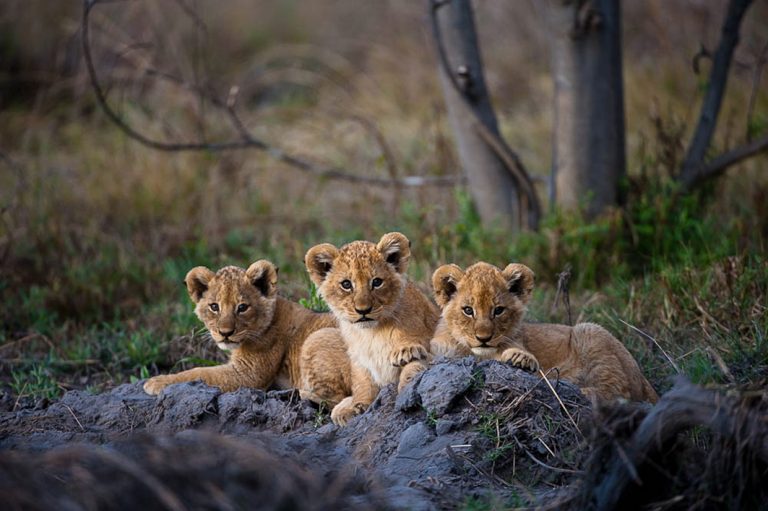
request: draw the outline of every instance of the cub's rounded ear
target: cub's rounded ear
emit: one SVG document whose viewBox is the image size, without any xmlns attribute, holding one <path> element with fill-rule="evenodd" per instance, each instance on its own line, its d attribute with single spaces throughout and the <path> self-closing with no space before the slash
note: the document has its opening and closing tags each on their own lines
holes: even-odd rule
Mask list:
<svg viewBox="0 0 768 511">
<path fill-rule="evenodd" d="M 457 289 L 458 282 L 463 278 L 464 274 L 460 267 L 454 264 L 448 264 L 440 267 L 433 273 L 432 280 L 432 284 L 437 304 L 443 309 L 452 298 Z"/>
<path fill-rule="evenodd" d="M 388 264 L 390 264 L 397 272 L 402 274 L 406 272 L 411 253 L 410 248 L 411 244 L 407 237 L 398 232 L 391 232 L 382 236 L 377 245 L 377 249 L 382 255 Z"/>
<path fill-rule="evenodd" d="M 534 274 L 532 270 L 523 264 L 515 263 L 511 263 L 502 271 L 502 275 L 506 279 L 508 288 L 510 292 L 520 297 L 524 304 L 530 300 L 534 284 Z"/>
<path fill-rule="evenodd" d="M 270 297 L 276 294 L 277 290 L 278 268 L 270 262 L 266 260 L 260 260 L 251 264 L 247 270 L 245 276 L 249 283 L 255 287 L 266 297 Z"/>
<path fill-rule="evenodd" d="M 185 277 L 185 283 L 190 297 L 194 303 L 199 302 L 204 292 L 208 289 L 209 283 L 214 277 L 216 274 L 206 267 L 202 266 L 198 266 L 190 270 Z"/>
<path fill-rule="evenodd" d="M 334 246 L 328 243 L 324 243 L 315 246 L 309 249 L 305 256 L 305 264 L 311 279 L 319 288 L 332 268 L 334 261 L 338 254 L 338 249 Z"/>
</svg>

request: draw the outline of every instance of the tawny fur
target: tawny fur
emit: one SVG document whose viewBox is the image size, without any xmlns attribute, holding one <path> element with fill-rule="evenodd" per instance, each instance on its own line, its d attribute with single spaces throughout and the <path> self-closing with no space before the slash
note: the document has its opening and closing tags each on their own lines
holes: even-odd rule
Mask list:
<svg viewBox="0 0 768 511">
<path fill-rule="evenodd" d="M 479 358 L 500 360 L 531 371 L 556 369 L 559 376 L 578 385 L 586 395 L 604 401 L 620 398 L 636 401 L 657 402 L 658 396 L 644 376 L 635 360 L 622 344 L 603 327 L 590 323 L 581 323 L 574 326 L 524 323 L 523 320 L 534 284 L 534 273 L 523 264 L 510 264 L 503 270 L 489 264 L 480 262 L 462 271 L 457 265 L 446 265 L 437 269 L 433 275 L 433 286 L 438 303 L 442 308 L 442 315 L 430 347 L 433 354 L 457 357 L 473 355 Z"/>
<path fill-rule="evenodd" d="M 168 385 L 200 379 L 227 392 L 243 387 L 266 389 L 270 387 L 283 388 L 302 387 L 308 392 L 330 402 L 337 402 L 349 392 L 349 385 L 342 387 L 344 382 L 337 374 L 349 368 L 340 367 L 332 368 L 312 365 L 313 357 L 301 356 L 304 342 L 310 334 L 324 328 L 337 326 L 334 317 L 328 313 L 316 313 L 277 295 L 277 270 L 272 263 L 262 260 L 252 264 L 247 270 L 233 266 L 224 267 L 215 273 L 204 267 L 196 267 L 187 274 L 185 281 L 190 296 L 195 305 L 195 312 L 219 347 L 231 351 L 229 362 L 220 366 L 195 368 L 180 373 L 153 377 L 144 384 L 144 390 L 150 394 L 157 394 Z M 313 352 L 321 348 L 321 340 L 308 347 Z M 302 366 L 301 360 L 308 360 L 308 365 Z"/>
<path fill-rule="evenodd" d="M 388 233 L 376 244 L 365 241 L 356 241 L 339 248 L 329 244 L 316 245 L 307 252 L 305 260 L 310 276 L 338 321 L 340 328 L 316 334 L 345 343 L 351 366 L 351 394 L 332 409 L 331 417 L 336 424 L 344 425 L 355 415 L 365 410 L 375 398 L 381 386 L 397 382 L 400 389 L 425 367 L 429 343 L 439 316 L 438 308 L 405 276 L 410 255 L 410 241 L 401 233 Z M 337 353 L 325 353 L 331 364 L 340 365 L 342 357 Z"/>
</svg>

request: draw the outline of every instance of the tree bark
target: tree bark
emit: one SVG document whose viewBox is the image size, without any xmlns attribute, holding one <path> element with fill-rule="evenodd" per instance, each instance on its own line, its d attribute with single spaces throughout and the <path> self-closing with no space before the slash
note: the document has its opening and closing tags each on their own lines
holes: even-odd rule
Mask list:
<svg viewBox="0 0 768 511">
<path fill-rule="evenodd" d="M 714 134 L 721 105 L 727 83 L 730 65 L 734 51 L 738 43 L 740 26 L 744 16 L 753 0 L 731 0 L 728 5 L 726 16 L 722 28 L 721 38 L 713 60 L 706 93 L 702 105 L 698 124 L 681 169 L 678 179 L 685 191 L 692 189 L 698 182 L 710 176 L 713 172 L 704 172 L 704 160 Z"/>
<path fill-rule="evenodd" d="M 620 202 L 619 185 L 626 172 L 625 129 L 621 44 L 620 0 L 553 0 L 548 11 L 554 37 L 553 50 L 553 63 L 555 82 L 555 109 L 553 177 L 554 195 L 557 205 L 565 210 L 574 210 L 584 207 L 589 218 Z"/>
<path fill-rule="evenodd" d="M 525 227 L 535 229 L 538 223 L 539 207 L 532 183 L 516 155 L 506 145 L 501 138 L 496 117 L 487 91 L 472 9 L 470 0 L 433 0 L 431 4 L 435 39 L 441 59 L 440 74 L 449 119 L 457 146 L 460 160 L 466 174 L 470 193 L 484 225 L 497 226 L 513 232 Z"/>
</svg>

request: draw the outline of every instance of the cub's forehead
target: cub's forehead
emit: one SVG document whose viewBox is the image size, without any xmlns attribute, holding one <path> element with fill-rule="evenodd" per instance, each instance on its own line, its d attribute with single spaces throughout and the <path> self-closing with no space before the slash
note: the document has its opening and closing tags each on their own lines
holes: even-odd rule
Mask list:
<svg viewBox="0 0 768 511">
<path fill-rule="evenodd" d="M 227 266 L 218 270 L 215 275 L 215 280 L 222 282 L 233 281 L 238 281 L 242 279 L 245 274 L 245 270 L 239 267 L 233 266 Z"/>
<path fill-rule="evenodd" d="M 213 294 L 217 296 L 220 301 L 230 298 L 235 301 L 243 291 L 246 282 L 245 275 L 246 273 L 244 269 L 234 266 L 228 266 L 218 270 L 214 277 L 209 284 L 209 288 Z"/>
<path fill-rule="evenodd" d="M 373 243 L 366 241 L 355 241 L 343 246 L 339 251 L 335 264 L 357 269 L 362 269 L 385 262 L 383 257 L 379 251 Z"/>
<path fill-rule="evenodd" d="M 465 272 L 457 287 L 458 291 L 470 294 L 474 296 L 485 294 L 502 292 L 506 290 L 506 283 L 501 271 L 495 266 L 485 263 L 478 263 L 469 267 Z"/>
</svg>

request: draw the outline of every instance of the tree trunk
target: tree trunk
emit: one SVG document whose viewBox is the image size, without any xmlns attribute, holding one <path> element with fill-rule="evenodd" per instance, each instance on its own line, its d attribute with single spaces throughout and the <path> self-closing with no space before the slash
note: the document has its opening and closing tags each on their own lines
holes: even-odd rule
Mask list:
<svg viewBox="0 0 768 511">
<path fill-rule="evenodd" d="M 711 172 L 707 172 L 703 164 L 714 134 L 721 105 L 727 83 L 730 65 L 734 52 L 739 40 L 739 30 L 744 16 L 753 0 L 730 0 L 722 28 L 720 43 L 714 57 L 705 96 L 702 105 L 698 124 L 687 153 L 678 179 L 685 191 L 692 189 L 695 184 L 709 176 Z"/>
<path fill-rule="evenodd" d="M 532 183 L 516 156 L 502 141 L 497 122 L 486 86 L 471 4 L 470 0 L 448 0 L 441 2 L 432 1 L 432 16 L 436 42 L 441 59 L 440 74 L 448 115 L 457 146 L 460 160 L 466 174 L 471 195 L 484 225 L 497 226 L 509 231 L 517 231 L 525 227 L 536 229 L 538 220 L 539 208 Z"/>
<path fill-rule="evenodd" d="M 622 70 L 620 9 L 619 0 L 553 0 L 548 11 L 554 37 L 553 50 L 553 62 L 555 82 L 555 112 L 553 173 L 554 195 L 557 205 L 566 210 L 575 210 L 583 206 L 588 216 L 593 217 L 608 207 L 620 203 L 619 184 L 625 174 L 625 127 Z"/>
</svg>

